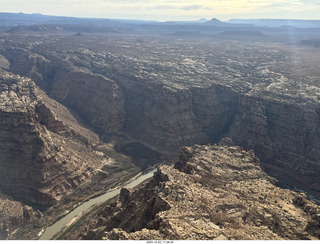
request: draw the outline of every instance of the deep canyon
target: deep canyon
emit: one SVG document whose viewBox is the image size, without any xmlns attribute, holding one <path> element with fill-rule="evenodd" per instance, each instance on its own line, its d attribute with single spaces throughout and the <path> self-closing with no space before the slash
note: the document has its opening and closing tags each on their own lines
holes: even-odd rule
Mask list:
<svg viewBox="0 0 320 244">
<path fill-rule="evenodd" d="M 267 37 L 235 39 L 232 35 L 219 35 L 219 29 L 196 38 L 191 32 L 177 33 L 174 27 L 159 27 L 159 32 L 137 25 L 137 30 L 120 29 L 99 29 L 94 33 L 83 27 L 80 34 L 77 26 L 35 25 L 9 29 L 0 33 L 0 190 L 3 209 L 0 216 L 2 223 L 0 230 L 1 238 L 36 238 L 41 226 L 48 226 L 72 207 L 125 181 L 140 171 L 157 164 L 173 164 L 178 160 L 182 147 L 217 143 L 228 140 L 240 152 L 246 155 L 245 151 L 253 150 L 265 172 L 276 178 L 281 187 L 306 191 L 314 202 L 303 204 L 319 204 L 320 192 L 320 51 L 318 47 L 284 41 L 280 42 L 278 30 L 262 29 Z M 319 238 L 319 233 L 312 230 L 319 222 L 319 212 L 310 214 L 312 221 L 301 235 L 292 232 L 288 238 Z M 121 235 L 126 239 L 137 238 L 126 233 L 108 230 L 106 239 Z M 280 233 L 284 227 L 278 228 L 275 236 L 270 231 L 269 239 L 287 238 Z M 160 174 L 175 175 L 168 166 L 161 166 Z M 170 208 L 155 196 L 159 208 L 158 212 Z M 305 197 L 287 194 L 295 201 L 308 201 Z M 159 238 L 183 238 L 172 234 L 164 235 L 156 233 Z M 97 237 L 101 233 L 89 232 L 81 238 Z M 238 238 L 260 238 L 255 232 Z M 270 180 L 260 168 L 254 174 L 263 175 L 265 181 Z M 222 156 L 232 161 L 233 157 L 229 152 Z M 229 234 L 217 231 L 213 238 Z M 20 216 L 5 216 L 8 211 Z M 250 163 L 255 157 L 248 156 Z M 20 231 L 13 231 L 21 225 Z M 202 32 L 209 31 L 204 26 Z"/>
</svg>

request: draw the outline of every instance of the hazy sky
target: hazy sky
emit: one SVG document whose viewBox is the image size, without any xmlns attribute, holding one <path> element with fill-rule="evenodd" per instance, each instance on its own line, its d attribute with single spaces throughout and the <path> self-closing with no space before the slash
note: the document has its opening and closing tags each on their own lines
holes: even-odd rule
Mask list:
<svg viewBox="0 0 320 244">
<path fill-rule="evenodd" d="M 196 20 L 202 18 L 210 19 L 214 17 L 223 20 L 227 20 L 231 18 L 280 18 L 303 19 L 320 19 L 320 0 L 0 0 L 0 12 L 13 12 L 36 13 L 65 16 L 86 17 L 116 18 L 129 19 L 139 19 L 158 20 L 162 21 L 167 20 Z"/>
</svg>

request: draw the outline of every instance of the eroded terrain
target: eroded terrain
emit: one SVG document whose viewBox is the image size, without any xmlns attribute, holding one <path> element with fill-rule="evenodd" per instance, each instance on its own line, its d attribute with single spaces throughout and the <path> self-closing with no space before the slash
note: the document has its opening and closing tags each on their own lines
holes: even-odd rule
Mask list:
<svg viewBox="0 0 320 244">
<path fill-rule="evenodd" d="M 0 190 L 9 197 L 10 201 L 20 201 L 17 212 L 27 209 L 34 218 L 27 218 L 27 226 L 22 218 L 7 224 L 10 228 L 3 227 L 4 239 L 20 225 L 24 225 L 26 229 L 18 230 L 13 238 L 36 238 L 43 225 L 47 226 L 80 203 L 115 186 L 155 163 L 169 163 L 178 158 L 180 147 L 198 144 L 217 143 L 225 136 L 230 137 L 236 145 L 255 152 L 261 161 L 262 168 L 279 179 L 280 185 L 309 192 L 308 197 L 319 203 L 320 145 L 319 111 L 320 91 L 320 49 L 315 46 L 302 44 L 301 40 L 312 32 L 303 30 L 297 35 L 294 43 L 288 41 L 285 32 L 280 35 L 278 30 L 264 29 L 240 33 L 243 37 L 237 39 L 234 30 L 211 29 L 206 26 L 207 35 L 187 30 L 176 32 L 178 27 L 142 30 L 110 31 L 102 33 L 86 32 L 86 28 L 82 28 L 83 34 L 71 26 L 65 29 L 53 25 L 14 28 L 0 34 L 0 113 L 1 117 L 0 126 L 0 165 L 1 169 Z M 300 237 L 295 234 L 294 238 L 312 238 L 306 234 Z M 254 234 L 242 238 L 259 238 Z M 254 33 L 258 38 L 250 38 Z"/>
<path fill-rule="evenodd" d="M 100 211 L 92 212 L 76 229 L 76 225 L 63 237 L 67 239 L 122 240 L 132 239 L 143 240 L 155 239 L 164 240 L 268 240 L 319 239 L 320 207 L 306 199 L 305 195 L 277 187 L 277 181 L 261 170 L 259 160 L 252 151 L 244 151 L 241 147 L 231 146 L 216 146 L 196 146 L 184 148 L 175 167 L 161 166 L 150 181 L 132 191 L 123 188 L 118 198 L 113 202 L 101 207 Z"/>
</svg>

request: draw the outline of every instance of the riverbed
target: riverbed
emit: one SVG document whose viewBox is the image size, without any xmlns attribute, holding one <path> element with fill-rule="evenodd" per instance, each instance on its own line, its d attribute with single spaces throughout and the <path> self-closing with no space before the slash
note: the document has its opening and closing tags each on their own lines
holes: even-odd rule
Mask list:
<svg viewBox="0 0 320 244">
<path fill-rule="evenodd" d="M 119 194 L 122 187 L 129 188 L 132 188 L 138 185 L 147 179 L 152 177 L 153 175 L 157 170 L 158 169 L 155 169 L 139 177 L 126 185 L 116 189 L 109 191 L 106 193 L 97 197 L 93 198 L 88 201 L 87 201 L 80 205 L 65 216 L 52 225 L 46 228 L 43 233 L 40 237 L 39 240 L 49 240 L 51 239 L 67 226 L 71 224 L 78 217 L 85 213 L 88 209 L 94 205 L 104 202 L 114 197 Z"/>
</svg>

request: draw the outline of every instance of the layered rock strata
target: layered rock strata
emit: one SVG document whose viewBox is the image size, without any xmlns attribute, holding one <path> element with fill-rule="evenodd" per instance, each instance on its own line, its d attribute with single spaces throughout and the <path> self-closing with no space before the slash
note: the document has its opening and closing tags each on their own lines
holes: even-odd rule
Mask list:
<svg viewBox="0 0 320 244">
<path fill-rule="evenodd" d="M 118 132 L 122 129 L 125 118 L 124 103 L 124 97 L 117 84 L 113 81 L 103 76 L 86 72 L 74 72 L 66 75 L 55 83 L 51 93 L 51 97 L 71 108 L 85 120 L 94 127 L 101 129 L 110 134 Z"/>
<path fill-rule="evenodd" d="M 116 134 L 142 144 L 169 157 L 176 156 L 181 146 L 218 142 L 224 136 L 230 136 L 235 143 L 249 150 L 253 149 L 262 161 L 263 166 L 276 173 L 283 171 L 291 177 L 316 190 L 320 191 L 319 180 L 320 137 L 319 124 L 320 93 L 319 82 L 319 50 L 304 47 L 262 43 L 251 43 L 236 41 L 212 41 L 201 39 L 195 41 L 172 38 L 133 36 L 86 36 L 78 37 L 65 35 L 55 38 L 45 35 L 33 36 L 13 35 L 2 35 L 0 67 L 31 78 L 52 97 L 75 111 L 85 121 L 104 135 Z"/>
<path fill-rule="evenodd" d="M 314 202 L 307 200 L 305 195 L 277 187 L 277 181 L 261 170 L 259 160 L 252 151 L 246 151 L 237 146 L 197 146 L 184 148 L 174 168 L 166 166 L 160 166 L 152 179 L 134 190 L 122 189 L 119 198 L 115 201 L 108 204 L 97 213 L 88 217 L 87 224 L 76 231 L 69 233 L 69 239 L 118 239 L 123 240 L 130 239 L 149 240 L 160 239 L 217 240 L 263 240 L 320 239 L 320 208 Z M 224 145 L 228 144 L 228 140 L 224 140 Z"/>
<path fill-rule="evenodd" d="M 320 155 L 320 126 L 319 128 L 320 120 L 317 103 L 302 104 L 275 99 L 267 99 L 255 96 L 240 96 L 237 113 L 228 133 L 235 143 L 249 149 L 253 149 L 262 161 L 266 168 L 276 168 L 277 173 L 285 172 L 287 175 L 289 170 L 292 176 L 312 188 L 319 191 L 320 187 L 318 177 L 320 173 L 319 161 Z"/>
<path fill-rule="evenodd" d="M 12 75 L 6 72 L 0 72 L 0 152 L 0 190 L 17 199 L 43 205 L 52 204 L 59 199 L 63 194 L 77 186 L 89 178 L 95 170 L 106 158 L 103 153 L 95 152 L 91 147 L 99 141 L 97 135 L 79 124 L 78 120 L 63 106 L 50 98 L 33 83 L 30 79 Z"/>
</svg>

